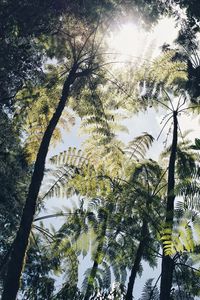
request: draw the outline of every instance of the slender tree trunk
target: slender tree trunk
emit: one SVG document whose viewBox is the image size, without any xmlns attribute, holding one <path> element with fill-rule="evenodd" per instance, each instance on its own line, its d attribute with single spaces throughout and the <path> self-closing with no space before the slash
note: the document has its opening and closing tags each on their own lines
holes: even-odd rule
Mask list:
<svg viewBox="0 0 200 300">
<path fill-rule="evenodd" d="M 125 300 L 132 300 L 133 298 L 132 293 L 133 295 L 133 290 L 136 277 L 139 270 L 139 268 L 143 255 L 145 249 L 146 241 L 148 233 L 148 226 L 146 220 L 143 220 L 143 223 L 141 231 L 141 240 L 138 247 L 136 254 L 135 260 L 132 268 L 130 277 L 129 278 L 127 293 L 126 292 Z"/>
<path fill-rule="evenodd" d="M 70 87 L 77 77 L 76 74 L 77 67 L 75 63 L 68 75 L 64 84 L 61 97 L 55 112 L 52 117 L 42 139 L 36 160 L 33 173 L 30 184 L 28 193 L 21 220 L 20 226 L 15 239 L 12 246 L 12 251 L 10 256 L 10 260 L 8 264 L 7 274 L 5 279 L 2 300 L 15 300 L 19 289 L 20 283 L 20 278 L 24 262 L 25 264 L 25 257 L 28 245 L 30 233 L 35 212 L 38 195 L 39 191 L 44 175 L 45 161 L 47 154 L 49 145 L 55 128 L 57 124 L 68 99 L 70 91 Z"/>
<path fill-rule="evenodd" d="M 172 144 L 169 162 L 168 171 L 168 181 L 167 202 L 166 217 L 164 230 L 168 229 L 168 237 L 169 235 L 168 241 L 169 239 L 170 241 L 173 228 L 174 207 L 175 195 L 174 191 L 175 183 L 175 165 L 177 149 L 177 141 L 178 137 L 177 136 L 178 126 L 177 115 L 177 111 L 174 111 L 173 114 L 173 135 Z M 172 286 L 173 273 L 174 269 L 174 264 L 173 259 L 169 256 L 171 255 L 165 255 L 164 250 L 164 244 L 163 247 L 163 251 L 162 266 L 161 277 L 160 296 L 160 300 L 169 300 L 170 298 L 170 294 Z"/>
<path fill-rule="evenodd" d="M 105 217 L 102 227 L 100 238 L 96 253 L 94 260 L 94 261 L 90 274 L 88 278 L 88 282 L 86 291 L 85 295 L 84 300 L 89 300 L 90 297 L 93 291 L 93 287 L 94 279 L 95 279 L 99 264 L 101 258 L 104 241 L 106 233 L 107 223 L 107 214 L 106 212 Z"/>
</svg>

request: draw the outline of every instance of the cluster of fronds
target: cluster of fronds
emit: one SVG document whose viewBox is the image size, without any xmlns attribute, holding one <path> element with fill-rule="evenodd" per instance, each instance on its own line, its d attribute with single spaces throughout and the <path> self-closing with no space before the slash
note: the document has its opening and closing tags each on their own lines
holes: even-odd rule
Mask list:
<svg viewBox="0 0 200 300">
<path fill-rule="evenodd" d="M 130 155 L 130 159 L 136 160 L 136 161 L 140 159 L 144 159 L 145 156 L 147 151 L 150 147 L 152 144 L 154 140 L 153 136 L 149 134 L 146 132 L 145 131 L 142 135 L 135 137 L 131 142 L 130 141 L 127 149 L 127 153 Z"/>
<path fill-rule="evenodd" d="M 157 300 L 161 299 L 159 297 L 159 292 L 157 287 L 152 285 L 153 281 L 153 279 L 148 279 L 146 282 L 144 287 L 143 290 L 141 298 L 138 300 Z"/>
<path fill-rule="evenodd" d="M 38 87 L 38 88 L 22 90 L 22 91 L 18 96 L 21 101 L 20 106 L 16 111 L 15 118 L 17 122 L 21 122 L 21 124 L 25 137 L 24 146 L 28 162 L 33 162 L 35 158 L 44 133 L 54 112 L 60 96 L 60 89 L 61 88 L 57 87 L 53 90 L 46 87 L 44 88 Z M 54 145 L 62 139 L 61 129 L 68 131 L 75 123 L 75 119 L 71 112 L 65 109 L 54 132 L 52 140 L 52 145 Z"/>
<path fill-rule="evenodd" d="M 174 58 L 176 54 L 176 50 L 167 50 L 158 58 L 154 60 L 153 64 L 145 64 L 138 72 L 137 78 L 138 82 L 138 96 L 142 101 L 145 107 L 146 106 L 152 105 L 156 106 L 156 100 L 167 99 L 166 94 L 163 90 L 169 89 L 172 91 L 176 92 L 185 87 L 187 80 L 187 64 L 181 60 L 175 60 Z"/>
<path fill-rule="evenodd" d="M 50 162 L 54 165 L 58 167 L 66 166 L 70 166 L 78 168 L 78 169 L 88 164 L 88 158 L 83 154 L 82 150 L 78 150 L 74 147 L 69 147 L 67 151 L 64 151 L 59 154 L 60 155 L 55 155 L 50 158 Z"/>
<path fill-rule="evenodd" d="M 53 156 L 50 161 L 55 168 L 55 170 L 51 171 L 52 180 L 48 179 L 49 191 L 50 192 L 46 192 L 45 196 L 64 196 L 69 195 L 74 193 L 78 193 L 92 197 L 102 193 L 102 195 L 108 193 L 111 189 L 112 183 L 108 175 L 104 175 L 103 166 L 95 166 L 92 158 L 87 154 L 83 154 L 82 150 L 78 150 L 75 148 L 69 148 L 68 151 L 63 152 L 58 155 Z"/>
</svg>

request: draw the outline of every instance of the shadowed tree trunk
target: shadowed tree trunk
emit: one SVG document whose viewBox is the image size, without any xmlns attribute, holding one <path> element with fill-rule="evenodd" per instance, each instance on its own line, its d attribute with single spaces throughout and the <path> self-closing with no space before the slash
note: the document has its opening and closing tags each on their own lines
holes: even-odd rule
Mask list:
<svg viewBox="0 0 200 300">
<path fill-rule="evenodd" d="M 168 170 L 168 181 L 167 202 L 166 217 L 164 230 L 168 229 L 168 233 L 167 235 L 169 236 L 168 241 L 172 240 L 171 239 L 172 231 L 173 227 L 174 207 L 175 195 L 174 191 L 175 183 L 175 166 L 177 147 L 177 136 L 178 126 L 177 115 L 177 111 L 173 111 L 173 136 L 170 156 Z M 163 246 L 163 251 L 162 266 L 161 277 L 160 296 L 160 300 L 169 300 L 170 298 L 170 294 L 172 286 L 173 273 L 174 269 L 174 264 L 173 259 L 169 256 L 171 255 L 165 255 L 164 250 L 164 243 Z"/>
<path fill-rule="evenodd" d="M 89 300 L 90 297 L 93 291 L 93 289 L 94 279 L 95 279 L 99 264 L 101 259 L 103 246 L 106 233 L 107 223 L 107 212 L 105 212 L 105 215 L 102 227 L 101 232 L 99 239 L 99 242 L 95 256 L 94 261 L 90 274 L 88 278 L 88 282 L 86 291 L 85 295 L 84 300 Z"/>
<path fill-rule="evenodd" d="M 8 265 L 7 274 L 5 279 L 2 300 L 15 300 L 19 289 L 21 272 L 22 272 L 29 240 L 29 237 L 36 208 L 36 205 L 39 191 L 44 175 L 45 161 L 47 154 L 52 135 L 62 113 L 68 99 L 70 92 L 70 88 L 73 83 L 77 77 L 81 75 L 76 72 L 78 67 L 75 62 L 65 81 L 63 88 L 61 97 L 55 112 L 52 117 L 42 139 L 40 147 L 37 156 L 31 181 L 29 188 L 28 194 L 22 215 L 20 226 L 15 239 L 12 246 L 12 250 L 9 261 Z"/>
<path fill-rule="evenodd" d="M 131 274 L 129 278 L 127 293 L 126 292 L 125 300 L 131 300 L 134 298 L 132 297 L 134 285 L 137 274 L 139 270 L 139 268 L 143 255 L 145 249 L 148 232 L 147 220 L 143 220 L 143 223 L 141 231 L 141 240 L 137 249 L 136 254 L 135 260 L 133 266 L 131 270 Z"/>
</svg>

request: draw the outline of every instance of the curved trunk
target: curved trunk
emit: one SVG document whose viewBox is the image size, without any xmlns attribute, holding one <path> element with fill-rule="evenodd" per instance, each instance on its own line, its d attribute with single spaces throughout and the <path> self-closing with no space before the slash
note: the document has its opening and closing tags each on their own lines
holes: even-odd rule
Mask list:
<svg viewBox="0 0 200 300">
<path fill-rule="evenodd" d="M 146 243 L 146 239 L 148 234 L 148 228 L 147 223 L 144 219 L 141 231 L 141 240 L 138 247 L 136 254 L 135 260 L 132 268 L 130 277 L 129 278 L 127 293 L 126 292 L 125 300 L 132 300 L 133 298 L 132 293 L 133 295 L 133 290 L 136 277 L 139 270 L 139 268 L 143 255 Z"/>
<path fill-rule="evenodd" d="M 167 240 L 171 240 L 172 229 L 173 229 L 174 206 L 175 195 L 174 191 L 175 183 L 175 166 L 177 147 L 177 141 L 178 137 L 177 136 L 178 126 L 177 115 L 177 111 L 174 111 L 173 114 L 173 135 L 172 144 L 169 162 L 168 171 L 168 180 L 167 203 L 166 215 L 165 224 L 165 228 L 163 229 L 168 229 L 171 234 L 170 233 L 167 235 L 171 237 Z M 162 266 L 161 277 L 160 296 L 160 300 L 169 300 L 170 298 L 170 294 L 172 286 L 172 280 L 173 276 L 174 264 L 173 259 L 169 256 L 171 255 L 165 255 L 164 250 L 164 244 L 163 247 L 163 251 Z"/>
<path fill-rule="evenodd" d="M 102 226 L 101 234 L 99 243 L 97 249 L 96 255 L 95 256 L 94 261 L 90 274 L 88 278 L 88 282 L 86 291 L 85 295 L 84 300 L 89 300 L 90 297 L 93 291 L 93 287 L 94 279 L 95 279 L 99 264 L 101 255 L 102 255 L 102 251 L 104 242 L 105 234 L 106 234 L 107 222 L 107 214 L 106 214 L 104 222 Z"/>
<path fill-rule="evenodd" d="M 23 267 L 24 262 L 29 240 L 29 237 L 36 208 L 36 205 L 39 191 L 44 175 L 45 161 L 47 154 L 52 135 L 62 113 L 65 106 L 70 92 L 70 88 L 71 84 L 75 81 L 76 77 L 76 72 L 77 68 L 75 64 L 74 64 L 64 84 L 61 97 L 55 112 L 52 117 L 42 139 L 39 150 L 37 156 L 31 181 L 29 188 L 28 194 L 25 205 L 23 211 L 20 225 L 15 239 L 12 246 L 12 251 L 10 256 L 10 260 L 8 264 L 7 274 L 5 279 L 2 300 L 15 300 L 19 289 L 20 283 L 20 278 Z"/>
</svg>

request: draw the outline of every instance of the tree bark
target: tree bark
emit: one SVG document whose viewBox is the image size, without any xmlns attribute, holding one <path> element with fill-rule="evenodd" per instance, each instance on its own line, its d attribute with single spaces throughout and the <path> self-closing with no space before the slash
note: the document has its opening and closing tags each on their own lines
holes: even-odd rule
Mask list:
<svg viewBox="0 0 200 300">
<path fill-rule="evenodd" d="M 105 237 L 106 233 L 107 223 L 107 213 L 105 213 L 105 217 L 101 232 L 100 239 L 97 249 L 96 254 L 94 260 L 94 261 L 90 274 L 88 278 L 88 282 L 86 291 L 85 295 L 84 300 L 89 300 L 90 297 L 93 291 L 93 287 L 94 279 L 95 279 L 99 264 L 100 258 L 101 254 L 102 256 L 102 251 Z"/>
<path fill-rule="evenodd" d="M 70 88 L 77 76 L 76 72 L 77 70 L 77 66 L 78 65 L 74 64 L 65 81 L 63 88 L 61 97 L 55 112 L 52 117 L 43 136 L 39 149 L 34 167 L 33 175 L 32 176 L 25 205 L 24 207 L 20 225 L 15 239 L 12 246 L 12 250 L 9 261 L 8 265 L 7 274 L 4 283 L 4 288 L 2 296 L 2 300 L 15 300 L 20 286 L 20 278 L 24 263 L 25 263 L 25 257 L 28 245 L 30 233 L 35 212 L 37 200 L 40 188 L 43 178 L 44 174 L 45 162 L 48 150 L 52 135 L 62 113 L 68 99 L 70 92 Z"/>
<path fill-rule="evenodd" d="M 130 277 L 129 278 L 127 293 L 126 292 L 125 300 L 132 300 L 133 298 L 132 293 L 133 295 L 133 290 L 136 277 L 139 270 L 139 268 L 143 255 L 146 243 L 147 236 L 148 234 L 148 228 L 147 223 L 144 219 L 141 231 L 141 240 L 138 247 L 136 254 L 135 260 L 132 268 Z"/>
<path fill-rule="evenodd" d="M 170 236 L 168 240 L 170 241 L 173 228 L 174 208 L 175 195 L 174 191 L 175 183 L 175 167 L 177 148 L 177 142 L 178 138 L 177 136 L 178 130 L 177 111 L 173 111 L 173 135 L 172 144 L 169 162 L 168 171 L 168 181 L 167 200 L 166 217 L 165 222 L 165 226 L 164 230 L 168 229 L 169 234 L 168 235 Z M 173 273 L 174 269 L 174 264 L 173 259 L 169 256 L 171 255 L 165 255 L 164 250 L 164 244 L 163 247 L 163 251 L 162 266 L 161 277 L 160 296 L 160 300 L 169 300 L 172 286 Z"/>
</svg>

